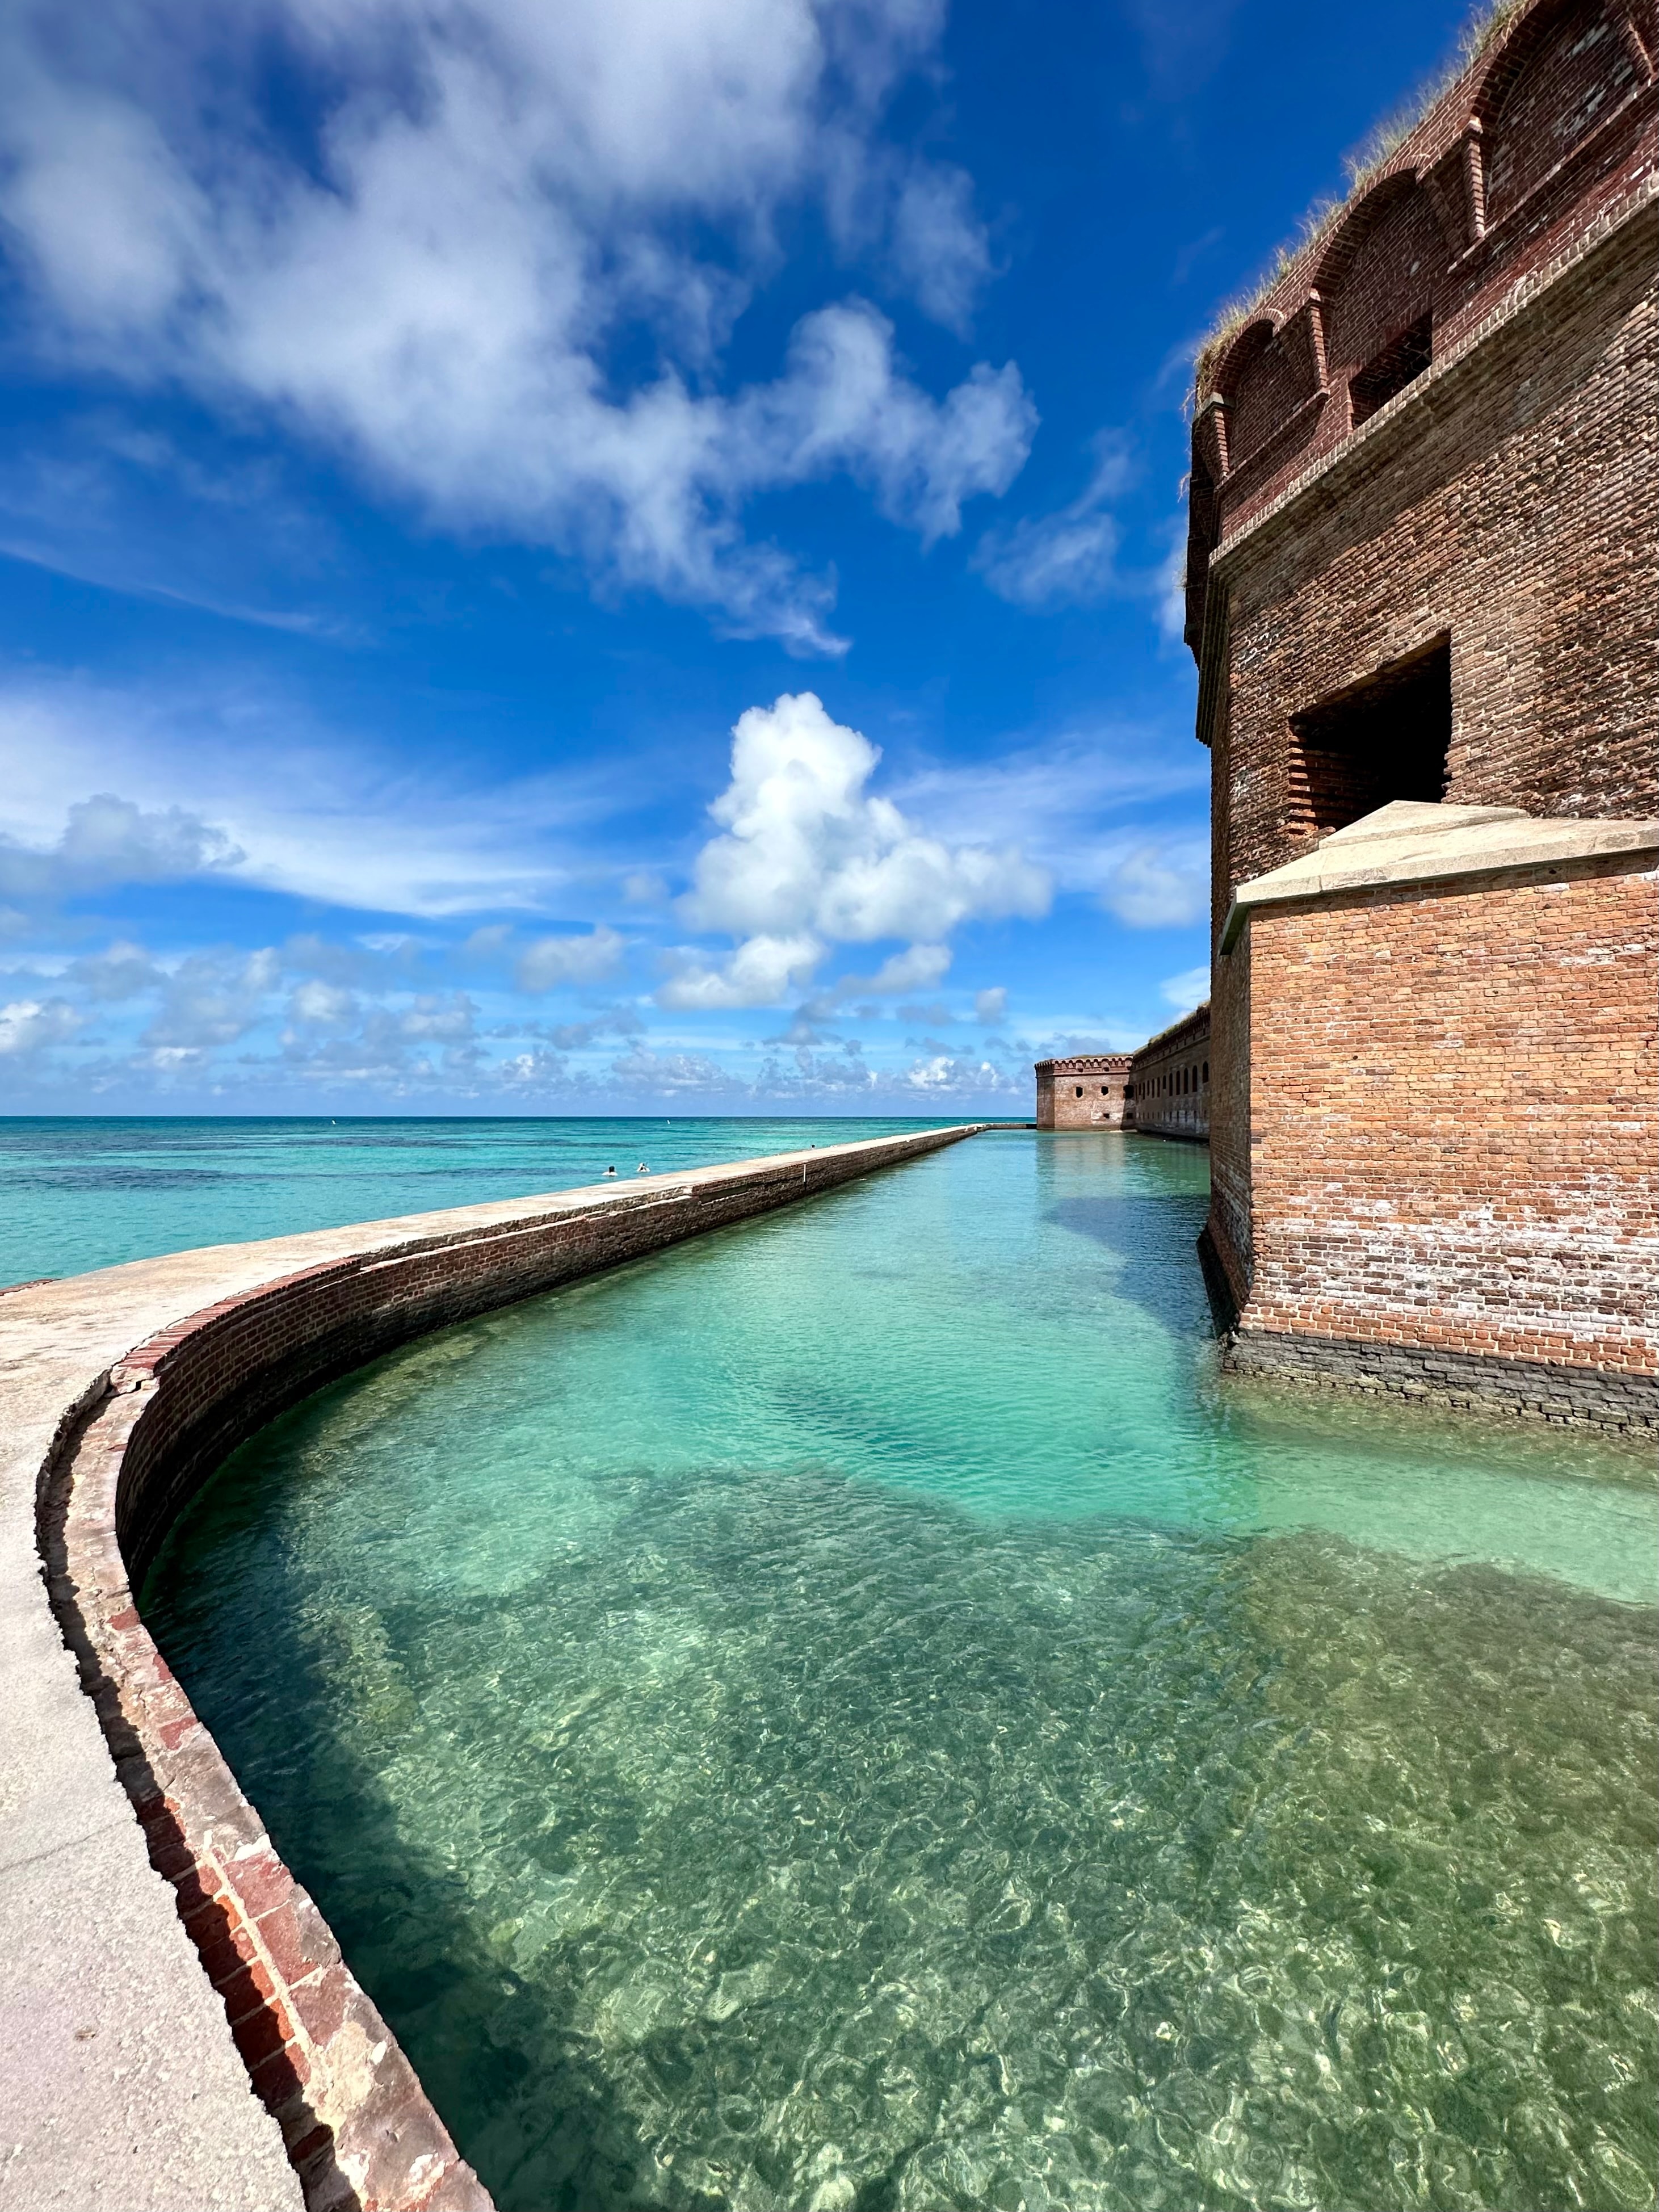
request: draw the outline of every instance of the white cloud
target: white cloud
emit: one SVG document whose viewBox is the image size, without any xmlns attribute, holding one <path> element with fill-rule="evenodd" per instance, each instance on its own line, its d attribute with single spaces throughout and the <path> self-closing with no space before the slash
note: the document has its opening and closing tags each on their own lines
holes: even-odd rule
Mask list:
<svg viewBox="0 0 1659 2212">
<path fill-rule="evenodd" d="M 358 1017 L 359 1003 L 354 992 L 342 986 L 313 977 L 298 985 L 290 995 L 288 1010 L 289 1021 L 301 1028 L 335 1029 L 345 1027 Z"/>
<path fill-rule="evenodd" d="M 0 884 L 40 896 L 172 872 L 234 872 L 237 880 L 362 909 L 434 916 L 489 908 L 543 908 L 579 874 L 593 872 L 599 824 L 627 806 L 637 767 L 619 755 L 481 786 L 461 749 L 428 766 L 349 730 L 318 724 L 302 702 L 282 690 L 237 678 L 200 687 L 116 688 L 64 677 L 31 675 L 0 684 L 0 752 L 9 770 L 0 796 Z M 86 791 L 109 785 L 143 788 L 157 803 L 146 811 L 125 799 L 85 800 Z"/>
<path fill-rule="evenodd" d="M 1008 994 L 1006 987 L 994 987 L 976 992 L 975 998 L 975 1017 L 977 1021 L 988 1026 L 999 1025 L 1006 1018 Z"/>
<path fill-rule="evenodd" d="M 670 896 L 669 885 L 662 877 L 653 870 L 631 871 L 623 877 L 622 884 L 623 895 L 630 904 L 648 908 L 667 905 Z"/>
<path fill-rule="evenodd" d="M 1107 504 L 1125 488 L 1132 471 L 1128 450 L 1119 434 L 1104 431 L 1095 439 L 1096 465 L 1089 483 L 1077 500 L 1049 516 L 1023 519 L 1010 528 L 987 532 L 972 561 L 995 593 L 1016 605 L 1036 610 L 1089 604 L 1106 597 L 1119 583 L 1115 565 L 1120 532 Z"/>
<path fill-rule="evenodd" d="M 43 1001 L 33 1000 L 16 1000 L 0 1007 L 0 1055 L 21 1060 L 53 1045 L 67 1042 L 81 1025 L 81 1017 L 62 999 Z"/>
<path fill-rule="evenodd" d="M 69 805 L 65 828 L 54 843 L 45 850 L 0 838 L 0 890 L 16 896 L 51 897 L 130 883 L 171 881 L 232 866 L 244 857 L 224 832 L 179 805 L 148 811 L 114 793 L 103 793 Z"/>
<path fill-rule="evenodd" d="M 881 755 L 860 733 L 833 721 L 815 694 L 800 693 L 745 712 L 734 728 L 730 787 L 708 809 L 724 831 L 704 846 L 695 864 L 693 888 L 677 903 L 693 926 L 740 940 L 731 956 L 716 962 L 684 951 L 656 998 L 663 1007 L 717 1009 L 775 1005 L 807 984 L 832 944 L 911 939 L 872 976 L 844 977 L 831 995 L 837 1000 L 859 992 L 896 994 L 935 984 L 949 968 L 951 954 L 941 939 L 969 916 L 1040 915 L 1049 904 L 1048 878 L 1013 848 L 950 844 L 919 833 L 893 803 L 866 790 Z"/>
<path fill-rule="evenodd" d="M 893 937 L 933 947 L 969 916 L 1040 915 L 1049 903 L 1048 878 L 1013 848 L 948 844 L 916 830 L 892 801 L 866 791 L 881 755 L 860 733 L 833 721 L 815 694 L 782 695 L 770 708 L 751 708 L 740 718 L 733 734 L 731 786 L 709 809 L 723 832 L 703 847 L 695 866 L 693 889 L 679 903 L 695 926 L 739 936 L 861 943 Z"/>
<path fill-rule="evenodd" d="M 411 1006 L 395 1017 L 400 1035 L 411 1040 L 453 1042 L 470 1039 L 474 1034 L 477 1010 L 471 1000 L 463 992 L 417 995 Z"/>
<path fill-rule="evenodd" d="M 1185 927 L 1204 914 L 1208 900 L 1208 852 L 1196 839 L 1180 838 L 1160 842 L 1145 842 L 1135 847 L 1114 868 L 1103 893 L 1103 902 L 1117 917 L 1135 928 Z"/>
<path fill-rule="evenodd" d="M 1024 1091 L 1030 1086 L 988 1061 L 974 1062 L 940 1053 L 915 1062 L 906 1072 L 902 1080 L 914 1090 L 933 1095 L 963 1095 L 969 1096 L 1011 1094 Z"/>
<path fill-rule="evenodd" d="M 655 994 L 659 1006 L 678 1010 L 727 1010 L 777 1005 L 793 989 L 805 988 L 827 949 L 813 936 L 801 933 L 785 937 L 761 934 L 748 939 L 724 962 L 712 967 L 692 955 L 675 955 L 675 970 Z"/>
<path fill-rule="evenodd" d="M 602 924 L 586 935 L 543 938 L 530 945 L 520 957 L 517 968 L 518 988 L 529 993 L 542 994 L 564 984 L 594 982 L 613 974 L 623 959 L 626 942 L 617 932 Z"/>
<path fill-rule="evenodd" d="M 1152 726 L 1110 725 L 1077 732 L 1042 744 L 1000 750 L 992 759 L 919 768 L 893 788 L 894 802 L 924 821 L 934 836 L 972 843 L 994 838 L 1012 842 L 1066 889 L 1097 894 L 1104 890 L 1115 867 L 1144 837 L 1126 827 L 1121 818 L 1152 805 L 1199 792 L 1208 784 L 1208 757 L 1187 731 Z"/>
<path fill-rule="evenodd" d="M 246 955 L 196 954 L 185 958 L 167 977 L 158 1012 L 145 1032 L 143 1042 L 154 1054 L 173 1062 L 198 1056 L 239 1039 L 261 1018 L 266 998 L 280 983 L 280 963 L 276 951 L 268 948 Z"/>
<path fill-rule="evenodd" d="M 889 238 L 885 263 L 928 311 L 959 326 L 989 261 L 962 173 L 895 156 L 877 136 L 884 101 L 938 40 L 943 8 L 926 0 L 571 0 L 544 8 L 514 0 L 274 0 L 258 41 L 229 16 L 173 0 L 112 0 L 98 41 L 49 39 L 33 11 L 13 11 L 0 56 L 1 209 L 33 286 L 38 342 L 137 385 L 179 380 L 212 402 L 259 410 L 346 453 L 369 479 L 449 528 L 514 533 L 585 559 L 599 581 L 711 607 L 732 629 L 814 652 L 837 648 L 825 620 L 832 588 L 775 547 L 745 544 L 737 517 L 753 493 L 842 469 L 870 483 L 884 514 L 930 538 L 956 530 L 964 498 L 1003 489 L 1024 458 L 1036 418 L 1015 368 L 981 366 L 937 401 L 898 364 L 885 319 L 856 299 L 805 317 L 776 380 L 732 396 L 711 388 L 710 374 L 753 282 L 775 263 L 778 218 L 805 198 L 820 197 L 844 246 L 873 231 Z M 305 80 L 332 88 L 305 161 L 259 114 L 258 68 L 269 45 Z M 631 392 L 611 381 L 618 350 L 644 344 L 659 366 Z"/>
<path fill-rule="evenodd" d="M 672 1095 L 741 1096 L 747 1086 L 705 1054 L 681 1053 L 658 1054 L 641 1046 L 611 1062 L 611 1073 L 625 1090 Z"/>
<path fill-rule="evenodd" d="M 1210 993 L 1211 977 L 1209 967 L 1205 963 L 1164 980 L 1159 988 L 1164 1001 L 1182 1013 L 1189 1012 L 1207 1000 Z"/>
<path fill-rule="evenodd" d="M 872 977 L 845 977 L 839 987 L 842 994 L 867 993 L 877 995 L 897 995 L 937 984 L 949 969 L 952 957 L 949 947 L 938 945 L 914 945 L 885 960 Z"/>
<path fill-rule="evenodd" d="M 958 332 L 965 331 L 975 296 L 991 272 L 990 252 L 986 232 L 973 213 L 972 180 L 960 169 L 923 164 L 912 172 L 900 190 L 892 220 L 891 259 L 905 284 L 932 318 Z"/>
<path fill-rule="evenodd" d="M 119 1003 L 161 987 L 166 978 L 142 946 L 118 939 L 102 954 L 76 960 L 65 972 L 65 980 L 78 988 L 95 1002 Z"/>
</svg>

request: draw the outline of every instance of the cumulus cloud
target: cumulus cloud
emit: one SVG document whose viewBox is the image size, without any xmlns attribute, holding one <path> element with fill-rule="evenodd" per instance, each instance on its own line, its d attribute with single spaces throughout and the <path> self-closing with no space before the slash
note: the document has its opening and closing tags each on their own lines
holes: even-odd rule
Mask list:
<svg viewBox="0 0 1659 2212">
<path fill-rule="evenodd" d="M 1208 963 L 1186 970 L 1164 980 L 1159 988 L 1165 1002 L 1182 1012 L 1189 1012 L 1207 1000 L 1212 984 Z"/>
<path fill-rule="evenodd" d="M 690 1094 L 708 1097 L 741 1095 L 746 1086 L 705 1054 L 682 1052 L 660 1054 L 641 1046 L 611 1062 L 611 1073 L 623 1089 L 670 1096 Z"/>
<path fill-rule="evenodd" d="M 113 793 L 103 793 L 69 805 L 65 828 L 55 844 L 44 849 L 0 838 L 0 891 L 14 896 L 51 898 L 131 883 L 152 883 L 175 880 L 234 865 L 244 857 L 226 834 L 179 805 L 149 811 Z"/>
<path fill-rule="evenodd" d="M 288 1013 L 289 1022 L 299 1029 L 333 1030 L 346 1027 L 358 1017 L 359 1003 L 355 994 L 345 987 L 313 977 L 298 985 L 289 997 Z"/>
<path fill-rule="evenodd" d="M 19 1000 L 0 1006 L 0 1055 L 15 1060 L 25 1059 L 52 1046 L 69 1042 L 81 1025 L 82 1017 L 61 997 L 46 1000 Z"/>
<path fill-rule="evenodd" d="M 159 988 L 166 981 L 163 973 L 141 945 L 117 939 L 102 954 L 86 957 L 70 963 L 64 978 L 95 1002 L 120 1003 Z"/>
<path fill-rule="evenodd" d="M 1114 868 L 1103 892 L 1103 904 L 1120 919 L 1137 928 L 1186 927 L 1199 919 L 1205 911 L 1208 896 L 1208 853 L 1195 839 L 1144 843 L 1133 849 Z"/>
<path fill-rule="evenodd" d="M 1105 431 L 1094 441 L 1096 464 L 1089 483 L 1078 499 L 1053 514 L 1022 520 L 1011 528 L 987 532 L 975 551 L 973 563 L 995 593 L 1016 605 L 1036 610 L 1094 603 L 1117 587 L 1118 527 L 1108 505 L 1126 487 L 1132 471 L 1129 451 L 1118 434 Z"/>
<path fill-rule="evenodd" d="M 1000 1096 L 1023 1091 L 1027 1085 L 988 1060 L 977 1062 L 953 1056 L 942 1049 L 916 1061 L 907 1070 L 902 1079 L 912 1090 L 934 1096 Z"/>
<path fill-rule="evenodd" d="M 246 956 L 205 953 L 189 956 L 167 975 L 159 1009 L 143 1037 L 146 1048 L 171 1061 L 196 1057 L 234 1042 L 254 1026 L 264 1012 L 265 999 L 280 983 L 281 968 L 276 953 L 268 947 Z"/>
<path fill-rule="evenodd" d="M 636 1007 L 624 1004 L 607 1008 L 590 1019 L 545 1027 L 537 1024 L 507 1025 L 490 1034 L 503 1036 L 531 1036 L 541 1038 L 560 1054 L 589 1047 L 607 1036 L 626 1039 L 641 1035 L 645 1026 Z"/>
<path fill-rule="evenodd" d="M 989 259 L 963 173 L 896 154 L 878 133 L 884 103 L 937 42 L 944 11 L 935 0 L 597 0 L 529 9 L 513 0 L 273 0 L 255 33 L 239 16 L 169 0 L 110 0 L 97 41 L 50 38 L 44 12 L 12 10 L 0 56 L 1 212 L 32 285 L 39 343 L 133 382 L 180 381 L 212 403 L 260 410 L 345 453 L 370 480 L 449 528 L 513 532 L 585 560 L 598 580 L 715 609 L 727 629 L 825 652 L 831 587 L 776 547 L 746 543 L 739 511 L 755 493 L 844 469 L 870 484 L 884 513 L 929 538 L 956 530 L 965 498 L 1003 489 L 1024 460 L 1036 419 L 1016 368 L 981 364 L 941 399 L 923 390 L 897 358 L 886 319 L 857 298 L 806 315 L 775 380 L 736 394 L 716 388 L 720 350 L 754 284 L 775 263 L 779 218 L 817 197 L 845 250 L 880 234 L 883 265 L 928 312 L 960 328 Z M 260 110 L 276 56 L 289 83 L 325 88 L 305 136 Z M 613 363 L 629 347 L 658 364 L 633 390 L 617 388 Z"/>
<path fill-rule="evenodd" d="M 868 995 L 893 996 L 936 985 L 951 968 L 953 956 L 948 945 L 915 944 L 885 959 L 873 975 L 848 974 L 837 979 L 827 998 L 836 1002 Z"/>
<path fill-rule="evenodd" d="M 830 944 L 908 939 L 911 945 L 860 988 L 900 992 L 937 981 L 950 963 L 943 940 L 960 922 L 975 916 L 1040 915 L 1049 904 L 1049 878 L 1014 848 L 947 844 L 917 830 L 891 801 L 867 790 L 881 755 L 860 733 L 833 721 L 815 694 L 803 692 L 745 712 L 734 729 L 730 786 L 709 810 L 722 831 L 702 848 L 680 911 L 696 926 L 741 939 L 736 953 L 718 969 L 684 965 L 659 999 L 665 1006 L 769 1004 L 808 979 Z"/>
<path fill-rule="evenodd" d="M 532 994 L 544 994 L 562 985 L 592 983 L 614 974 L 623 958 L 626 942 L 617 932 L 602 924 L 586 935 L 542 938 L 531 945 L 521 955 L 516 966 L 519 988 Z"/>
<path fill-rule="evenodd" d="M 726 960 L 712 965 L 688 953 L 672 955 L 672 972 L 656 994 L 657 1003 L 665 1008 L 684 1010 L 727 1010 L 777 1005 L 791 990 L 805 987 L 826 949 L 815 937 L 803 933 L 783 937 L 762 934 L 747 939 Z"/>
</svg>

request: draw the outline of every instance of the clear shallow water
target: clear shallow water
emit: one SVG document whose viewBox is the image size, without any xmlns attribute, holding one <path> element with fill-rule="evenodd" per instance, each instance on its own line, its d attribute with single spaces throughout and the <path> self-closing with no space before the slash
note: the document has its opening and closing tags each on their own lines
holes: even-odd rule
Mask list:
<svg viewBox="0 0 1659 2212">
<path fill-rule="evenodd" d="M 641 1158 L 661 1172 L 932 1125 L 927 1121 L 706 1118 L 670 1121 L 631 1118 L 435 1119 L 0 1117 L 0 1285 L 76 1273 L 203 1245 L 254 1239 L 584 1185 L 601 1178 L 608 1164 L 629 1175 Z"/>
<path fill-rule="evenodd" d="M 1192 1244 L 1203 1211 L 1203 1155 L 1143 1139 L 997 1136 L 414 1346 L 299 1407 L 228 1464 L 159 1561 L 144 1602 L 164 1648 L 502 2207 L 1638 2207 L 1656 2182 L 1656 1529 L 1646 1469 L 1584 1442 L 1218 1386 Z"/>
</svg>

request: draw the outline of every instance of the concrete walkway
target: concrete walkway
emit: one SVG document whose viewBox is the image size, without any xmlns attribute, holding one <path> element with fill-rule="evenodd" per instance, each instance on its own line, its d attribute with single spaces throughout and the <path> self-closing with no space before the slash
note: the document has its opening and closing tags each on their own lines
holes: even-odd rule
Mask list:
<svg viewBox="0 0 1659 2212">
<path fill-rule="evenodd" d="M 443 1232 L 447 1237 L 567 1211 L 576 1214 L 744 1174 L 754 1162 L 681 1174 L 244 1244 L 210 1247 L 0 1293 L 0 1655 L 9 1723 L 0 1739 L 0 2160 L 3 2212 L 197 2212 L 299 2208 L 302 2197 L 276 2124 L 252 2093 L 222 2010 L 177 1916 L 173 1889 L 150 1868 L 142 1835 L 48 1602 L 37 1550 L 36 1484 L 62 1429 L 102 1394 L 108 1370 L 130 1350 L 201 1309 L 307 1267 Z M 826 1154 L 865 1149 L 827 1146 L 788 1158 L 823 1168 Z"/>
<path fill-rule="evenodd" d="M 0 1663 L 8 1722 L 0 1746 L 0 2205 L 9 2212 L 197 2212 L 197 2208 L 298 2212 L 302 2196 L 276 2124 L 253 2094 L 222 2013 L 176 1912 L 173 1889 L 150 1867 L 142 1834 L 46 1599 L 35 1541 L 35 1483 L 67 1409 L 92 1396 L 122 1352 L 211 1298 L 303 1263 L 319 1239 L 196 1251 L 0 1296 Z M 362 1231 L 336 1231 L 329 1249 L 352 1249 Z"/>
</svg>

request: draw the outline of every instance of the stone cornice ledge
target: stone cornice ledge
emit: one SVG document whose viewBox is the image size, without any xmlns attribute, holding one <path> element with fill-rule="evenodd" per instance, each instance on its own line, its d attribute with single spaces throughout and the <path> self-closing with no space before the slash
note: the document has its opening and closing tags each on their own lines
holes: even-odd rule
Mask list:
<svg viewBox="0 0 1659 2212">
<path fill-rule="evenodd" d="M 1540 819 L 1518 808 L 1463 806 L 1395 801 L 1332 835 L 1298 859 L 1237 887 L 1222 933 L 1220 951 L 1230 953 L 1254 909 L 1346 891 L 1556 867 L 1612 857 L 1659 860 L 1659 821 L 1605 818 Z"/>
<path fill-rule="evenodd" d="M 1443 384 L 1494 337 L 1532 309 L 1556 285 L 1613 244 L 1631 225 L 1659 205 L 1659 173 L 1649 172 L 1632 191 L 1600 214 L 1583 233 L 1542 266 L 1518 279 L 1496 304 L 1425 370 L 1333 448 L 1310 465 L 1262 507 L 1219 540 L 1210 554 L 1206 574 L 1211 584 L 1223 580 L 1242 550 L 1327 478 L 1368 457 L 1395 423 L 1432 404 Z"/>
</svg>

